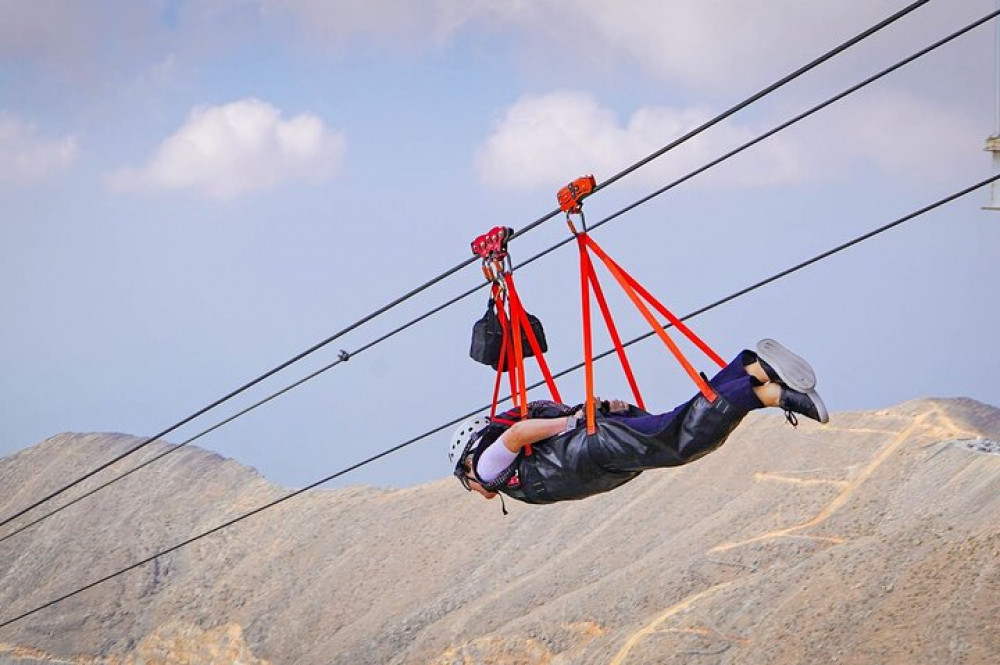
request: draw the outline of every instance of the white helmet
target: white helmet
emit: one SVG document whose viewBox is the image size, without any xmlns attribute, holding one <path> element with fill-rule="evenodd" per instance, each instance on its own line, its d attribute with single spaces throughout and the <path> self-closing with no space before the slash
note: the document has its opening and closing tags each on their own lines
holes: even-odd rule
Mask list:
<svg viewBox="0 0 1000 665">
<path fill-rule="evenodd" d="M 469 418 L 462 422 L 455 431 L 452 437 L 448 455 L 451 463 L 456 466 L 461 458 L 466 454 L 476 439 L 476 435 L 480 432 L 487 426 L 492 423 L 488 415 L 480 414 Z"/>
</svg>

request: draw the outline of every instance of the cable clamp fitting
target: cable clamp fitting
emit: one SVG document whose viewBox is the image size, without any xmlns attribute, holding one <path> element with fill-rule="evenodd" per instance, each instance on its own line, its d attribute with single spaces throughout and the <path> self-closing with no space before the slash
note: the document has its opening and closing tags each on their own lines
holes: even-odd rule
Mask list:
<svg viewBox="0 0 1000 665">
<path fill-rule="evenodd" d="M 596 181 L 593 175 L 587 175 L 576 179 L 558 191 L 557 197 L 561 210 L 565 212 L 567 224 L 573 234 L 577 236 L 577 231 L 572 221 L 571 215 L 575 214 L 580 215 L 584 233 L 587 229 L 582 207 L 583 199 L 591 194 L 597 186 Z"/>
<path fill-rule="evenodd" d="M 503 273 L 511 271 L 511 263 L 508 251 L 508 243 L 514 234 L 514 228 L 498 226 L 476 238 L 471 244 L 471 248 L 474 255 L 482 258 L 482 267 L 484 275 L 488 281 L 498 283 L 502 281 Z"/>
<path fill-rule="evenodd" d="M 347 362 L 351 358 L 351 354 L 345 350 L 340 350 L 338 356 L 339 360 L 343 362 Z"/>
</svg>

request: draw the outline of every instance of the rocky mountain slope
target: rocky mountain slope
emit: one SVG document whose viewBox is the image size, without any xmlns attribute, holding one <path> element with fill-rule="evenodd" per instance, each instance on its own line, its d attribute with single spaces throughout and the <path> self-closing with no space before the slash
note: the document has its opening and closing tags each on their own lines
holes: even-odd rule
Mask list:
<svg viewBox="0 0 1000 665">
<path fill-rule="evenodd" d="M 0 665 L 55 663 L 435 664 L 718 663 L 995 663 L 1000 651 L 1000 411 L 969 400 L 918 400 L 885 411 L 836 413 L 827 427 L 808 422 L 793 430 L 777 415 L 752 415 L 721 450 L 687 467 L 648 473 L 615 493 L 546 508 L 514 504 L 505 519 L 499 505 L 462 492 L 451 479 L 398 491 L 362 487 L 309 493 L 1 630 Z M 237 463 L 195 448 L 182 450 L 0 545 L 0 622 L 278 496 L 284 491 Z M 137 442 L 128 436 L 63 434 L 0 461 L 0 514 L 5 516 Z M 135 456 L 141 459 L 164 449 L 157 444 Z"/>
</svg>

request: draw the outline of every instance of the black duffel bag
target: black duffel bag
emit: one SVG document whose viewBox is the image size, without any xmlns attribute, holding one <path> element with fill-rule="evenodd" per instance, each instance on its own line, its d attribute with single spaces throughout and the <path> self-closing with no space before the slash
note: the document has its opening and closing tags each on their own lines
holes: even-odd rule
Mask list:
<svg viewBox="0 0 1000 665">
<path fill-rule="evenodd" d="M 470 357 L 477 362 L 490 366 L 494 369 L 498 368 L 499 361 L 503 340 L 503 332 L 498 315 L 495 310 L 495 301 L 491 298 L 488 302 L 487 312 L 474 324 L 470 352 Z M 542 354 L 548 350 L 543 327 L 539 319 L 530 313 L 525 312 Z M 523 357 L 530 357 L 535 354 L 530 344 L 526 331 L 522 329 L 521 332 Z M 513 355 L 513 349 L 508 349 L 503 371 L 508 371 L 510 366 L 510 359 Z"/>
</svg>

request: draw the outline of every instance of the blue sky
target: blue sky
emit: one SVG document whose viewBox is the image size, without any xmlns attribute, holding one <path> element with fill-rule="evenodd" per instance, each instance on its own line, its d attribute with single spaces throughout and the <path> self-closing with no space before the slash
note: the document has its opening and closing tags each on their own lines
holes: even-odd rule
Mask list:
<svg viewBox="0 0 1000 665">
<path fill-rule="evenodd" d="M 43 2 L 0 1 L 0 399 L 0 454 L 9 454 L 62 431 L 113 431 L 150 436 L 467 257 L 469 240 L 497 223 L 520 228 L 553 208 L 558 186 L 587 171 L 605 178 L 906 4 L 879 0 L 834 3 L 693 1 L 461 2 L 258 0 Z M 680 315 L 991 175 L 984 142 L 996 126 L 995 27 L 988 25 L 603 228 L 594 237 Z M 724 356 L 771 335 L 811 358 L 830 410 L 877 409 L 925 396 L 965 396 L 1000 405 L 997 297 L 1000 218 L 983 210 L 985 190 L 691 322 Z M 198 442 L 291 487 L 306 484 L 488 402 L 493 373 L 467 358 L 469 331 L 486 303 L 476 295 Z M 595 220 L 994 9 L 990 0 L 933 1 L 891 28 L 590 200 L 588 212 Z M 523 299 L 546 325 L 555 369 L 579 362 L 581 350 L 575 255 L 568 247 L 518 274 Z M 479 282 L 479 269 L 470 267 L 168 438 L 180 441 Z M 344 478 L 342 484 L 410 485 L 447 475 L 445 434 Z M 648 401 L 667 409 L 693 392 L 684 375 L 653 340 L 632 351 Z M 513 244 L 514 260 L 526 258 L 567 235 L 555 219 Z M 600 393 L 628 395 L 619 371 L 610 364 L 597 370 Z M 642 321 L 623 308 L 620 324 L 626 338 L 645 332 Z M 582 377 L 571 374 L 560 386 L 568 401 L 581 399 Z"/>
</svg>

